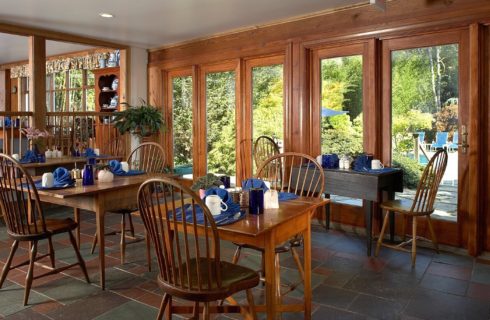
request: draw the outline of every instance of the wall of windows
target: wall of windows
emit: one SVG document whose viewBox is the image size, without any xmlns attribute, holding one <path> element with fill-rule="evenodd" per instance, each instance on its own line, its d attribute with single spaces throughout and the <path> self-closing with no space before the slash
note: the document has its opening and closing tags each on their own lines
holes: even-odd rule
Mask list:
<svg viewBox="0 0 490 320">
<path fill-rule="evenodd" d="M 46 75 L 46 100 L 47 110 L 53 112 L 62 112 L 75 111 L 79 112 L 88 111 L 95 111 L 95 97 L 94 75 L 90 70 L 76 69 L 65 71 Z"/>
</svg>

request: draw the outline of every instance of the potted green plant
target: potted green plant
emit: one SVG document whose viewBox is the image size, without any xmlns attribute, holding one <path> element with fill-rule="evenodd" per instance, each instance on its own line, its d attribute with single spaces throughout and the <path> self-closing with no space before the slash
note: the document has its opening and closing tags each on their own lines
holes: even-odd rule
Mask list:
<svg viewBox="0 0 490 320">
<path fill-rule="evenodd" d="M 166 129 L 161 111 L 157 108 L 147 103 L 143 100 L 141 100 L 141 105 L 137 106 L 132 106 L 127 103 L 121 103 L 127 106 L 126 110 L 115 112 L 114 124 L 121 134 L 128 132 L 143 137 L 149 136 L 161 130 Z"/>
<path fill-rule="evenodd" d="M 215 175 L 211 173 L 209 173 L 204 176 L 200 177 L 195 181 L 191 187 L 192 190 L 199 193 L 202 199 L 204 197 L 204 193 L 206 189 L 213 187 L 218 187 L 222 185 L 223 184 L 218 176 Z"/>
</svg>

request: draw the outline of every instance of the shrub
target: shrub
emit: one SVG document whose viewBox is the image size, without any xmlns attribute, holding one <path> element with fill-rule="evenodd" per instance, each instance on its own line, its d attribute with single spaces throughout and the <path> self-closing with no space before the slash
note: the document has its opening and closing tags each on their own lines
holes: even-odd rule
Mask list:
<svg viewBox="0 0 490 320">
<path fill-rule="evenodd" d="M 393 167 L 401 168 L 403 171 L 403 183 L 404 187 L 411 189 L 416 189 L 418 185 L 423 170 L 423 166 L 419 165 L 417 161 L 398 153 L 394 153 L 392 161 Z"/>
</svg>

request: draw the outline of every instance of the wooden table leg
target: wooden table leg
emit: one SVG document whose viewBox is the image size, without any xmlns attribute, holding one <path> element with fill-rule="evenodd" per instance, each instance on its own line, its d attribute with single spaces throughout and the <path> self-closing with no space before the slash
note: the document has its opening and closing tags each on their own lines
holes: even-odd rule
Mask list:
<svg viewBox="0 0 490 320">
<path fill-rule="evenodd" d="M 390 223 L 390 241 L 393 242 L 394 242 L 395 230 L 395 215 L 394 211 L 390 211 L 389 215 Z M 395 193 L 391 191 L 389 191 L 388 194 L 388 200 L 394 200 L 395 196 Z"/>
<path fill-rule="evenodd" d="M 311 303 L 312 298 L 311 285 L 311 222 L 310 215 L 308 215 L 308 221 L 306 230 L 303 234 L 304 250 L 304 305 L 305 309 L 304 314 L 304 319 L 311 319 L 311 312 L 312 308 Z"/>
<path fill-rule="evenodd" d="M 97 237 L 99 245 L 99 264 L 100 284 L 102 289 L 105 290 L 105 231 L 104 233 L 105 225 L 105 211 L 104 200 L 105 200 L 103 195 L 98 195 L 96 199 L 96 208 L 95 212 L 96 216 L 96 227 Z"/>
<path fill-rule="evenodd" d="M 80 227 L 81 229 L 80 222 L 80 209 L 76 208 L 74 208 L 74 219 L 78 226 L 76 230 L 76 234 L 75 235 L 78 248 L 80 250 L 81 243 L 80 240 Z"/>
<path fill-rule="evenodd" d="M 372 201 L 366 200 L 365 207 L 365 218 L 366 228 L 367 248 L 367 256 L 371 256 L 372 235 L 372 220 L 373 214 L 372 205 L 373 205 Z"/>
<path fill-rule="evenodd" d="M 277 286 L 276 282 L 275 271 L 275 230 L 270 230 L 268 236 L 266 239 L 264 254 L 265 260 L 265 271 L 266 293 L 266 300 L 267 320 L 276 319 Z"/>
</svg>

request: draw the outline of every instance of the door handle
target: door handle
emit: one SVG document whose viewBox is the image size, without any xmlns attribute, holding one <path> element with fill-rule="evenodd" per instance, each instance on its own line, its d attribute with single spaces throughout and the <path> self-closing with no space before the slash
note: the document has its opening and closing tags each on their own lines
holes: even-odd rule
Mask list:
<svg viewBox="0 0 490 320">
<path fill-rule="evenodd" d="M 463 154 L 466 154 L 469 147 L 468 140 L 468 134 L 466 125 L 462 125 L 461 130 L 461 143 L 458 143 L 458 146 L 461 147 L 461 150 Z"/>
</svg>

